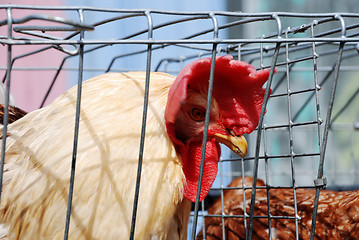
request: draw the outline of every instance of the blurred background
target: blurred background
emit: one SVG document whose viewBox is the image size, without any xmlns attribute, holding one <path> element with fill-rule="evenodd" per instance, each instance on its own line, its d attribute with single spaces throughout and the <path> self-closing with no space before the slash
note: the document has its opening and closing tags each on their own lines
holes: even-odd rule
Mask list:
<svg viewBox="0 0 359 240">
<path fill-rule="evenodd" d="M 244 1 L 236 0 L 225 0 L 221 1 L 211 0 L 205 0 L 193 1 L 189 0 L 175 1 L 158 0 L 154 1 L 139 0 L 127 1 L 122 1 L 110 0 L 101 2 L 93 0 L 54 0 L 50 1 L 42 0 L 0 0 L 0 4 L 12 4 L 42 6 L 90 6 L 103 8 L 124 9 L 149 9 L 183 11 L 208 11 L 212 10 L 221 11 L 248 12 L 248 13 L 265 12 L 297 12 L 302 13 L 359 12 L 359 6 L 355 0 L 345 0 L 341 1 L 329 0 L 319 0 L 315 1 L 305 0 L 287 0 L 284 5 L 282 0 L 267 1 L 263 0 Z M 28 83 L 22 83 L 18 87 L 14 81 L 14 89 L 12 93 L 16 100 L 17 105 L 28 111 L 34 110 L 38 108 L 43 94 L 37 85 L 45 85 L 46 80 L 37 78 L 38 84 Z M 97 39 L 106 39 L 132 33 L 134 29 L 144 29 L 146 27 L 146 22 L 139 20 L 131 20 L 123 24 L 117 28 L 111 24 L 105 25 L 93 32 L 86 32 L 86 38 Z M 195 33 L 212 26 L 211 20 L 205 21 L 193 21 L 189 24 L 184 24 L 179 28 L 175 27 L 156 32 L 155 38 L 160 39 L 176 39 L 190 32 Z M 127 46 L 118 46 L 117 49 L 105 49 L 100 55 L 96 54 L 96 57 L 87 57 L 85 60 L 85 67 L 99 69 L 106 68 L 108 64 L 108 59 L 112 59 L 114 53 L 124 54 L 138 47 L 126 45 Z M 234 27 L 221 31 L 221 38 L 255 38 L 268 27 L 272 27 L 271 31 L 276 30 L 273 24 L 264 24 L 248 27 Z M 39 65 L 43 68 L 48 67 L 57 67 L 60 63 L 55 61 L 56 57 L 47 58 L 47 53 L 43 55 L 39 54 L 35 61 L 30 61 L 25 58 L 16 62 L 18 65 L 22 64 L 22 67 Z M 116 68 L 130 70 L 144 70 L 144 62 L 133 61 L 129 58 L 125 58 L 116 60 Z M 62 81 L 57 81 L 54 90 L 50 95 L 47 103 L 51 102 L 59 93 L 71 86 L 77 81 L 72 78 L 67 78 Z M 166 48 L 166 57 L 186 55 L 190 50 L 175 48 Z M 105 15 L 97 12 L 93 13 L 90 12 L 86 14 L 86 21 L 94 23 L 101 20 Z M 55 15 L 77 19 L 76 13 L 71 12 L 51 11 Z M 14 17 L 19 17 L 31 13 L 31 10 L 14 11 Z M 288 26 L 301 25 L 300 18 L 295 22 L 283 22 Z M 14 56 L 23 52 L 23 47 L 18 46 L 14 51 Z M 19 76 L 19 78 L 29 78 L 34 73 L 28 72 L 21 72 L 26 76 Z M 153 59 L 153 63 L 158 63 L 163 57 L 155 55 Z M 220 19 L 222 24 L 234 19 L 225 17 Z M 98 72 L 89 73 L 85 72 L 85 79 L 97 74 Z M 0 34 L 6 35 L 6 28 L 2 26 Z M 5 19 L 6 15 L 5 11 L 0 12 L 1 19 Z M 163 16 L 157 16 L 158 21 L 165 19 Z M 0 53 L 4 56 L 4 48 L 2 48 Z M 37 11 L 37 13 L 42 13 L 46 14 L 46 11 Z M 33 46 L 26 46 L 26 49 L 33 48 Z M 56 55 L 57 51 L 52 51 Z M 3 65 L 4 57 L 1 63 Z"/>
</svg>

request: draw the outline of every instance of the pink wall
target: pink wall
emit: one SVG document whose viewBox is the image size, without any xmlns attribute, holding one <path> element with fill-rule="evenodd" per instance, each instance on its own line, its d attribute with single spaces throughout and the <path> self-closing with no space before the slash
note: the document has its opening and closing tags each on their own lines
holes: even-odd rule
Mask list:
<svg viewBox="0 0 359 240">
<path fill-rule="evenodd" d="M 50 49 L 40 53 L 16 60 L 13 66 L 13 70 L 11 74 L 11 87 L 10 91 L 15 101 L 15 105 L 27 111 L 31 111 L 37 109 L 40 105 L 53 78 L 62 60 L 66 55 L 54 49 Z M 65 73 L 61 73 L 54 86 L 54 88 L 49 97 L 46 104 L 50 103 L 67 88 L 66 75 Z M 20 18 L 34 13 L 57 16 L 64 16 L 65 13 L 60 11 L 18 10 L 13 10 L 12 14 L 14 18 Z M 45 47 L 45 45 L 14 45 L 12 51 L 12 57 L 14 58 L 25 53 L 28 53 Z M 2 79 L 5 73 L 4 66 L 6 69 L 7 63 L 7 56 L 8 46 L 0 45 L 0 66 L 2 70 L 0 70 L 0 78 Z M 58 6 L 63 5 L 61 0 L 45 1 L 47 0 L 34 0 L 30 3 L 36 5 L 54 5 Z M 29 1 L 23 0 L 14 0 L 8 1 L 0 0 L 0 4 L 14 4 L 29 5 Z M 33 20 L 23 25 L 55 25 L 51 22 L 37 21 Z M 0 27 L 0 35 L 7 36 L 7 26 Z M 0 10 L 0 20 L 6 19 L 7 15 L 5 10 Z M 13 37 L 32 37 L 30 36 L 13 32 Z M 51 32 L 45 33 L 47 34 L 58 36 L 65 33 Z M 21 70 L 21 68 L 29 68 L 32 70 Z M 50 68 L 50 70 L 40 70 L 45 68 Z"/>
</svg>

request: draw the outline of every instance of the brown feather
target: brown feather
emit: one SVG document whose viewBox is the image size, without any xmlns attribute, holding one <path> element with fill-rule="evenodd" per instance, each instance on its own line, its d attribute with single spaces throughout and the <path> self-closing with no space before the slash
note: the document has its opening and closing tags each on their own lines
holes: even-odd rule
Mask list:
<svg viewBox="0 0 359 240">
<path fill-rule="evenodd" d="M 21 109 L 14 106 L 9 106 L 8 109 L 8 122 L 9 124 L 21 118 L 27 114 L 27 112 Z M 5 107 L 3 104 L 0 104 L 0 122 L 2 125 L 4 121 Z"/>
<path fill-rule="evenodd" d="M 315 235 L 315 239 L 359 239 L 359 191 L 345 191 L 341 192 L 322 190 L 320 194 Z M 291 218 L 271 219 L 271 229 L 272 239 L 296 239 L 295 213 L 293 189 L 269 189 L 270 205 L 270 214 L 273 216 L 286 216 Z M 243 189 L 238 189 L 234 190 L 224 190 L 224 213 L 227 215 L 240 215 L 243 217 L 232 217 L 224 219 L 226 239 L 245 239 L 243 194 Z M 299 217 L 298 224 L 299 239 L 309 239 L 311 226 L 315 194 L 315 190 L 303 189 L 297 189 L 296 193 L 298 213 Z M 253 239 L 269 239 L 267 189 L 257 189 L 254 215 L 261 218 L 254 218 Z M 219 217 L 205 217 L 206 239 L 210 240 L 215 239 L 222 239 L 222 219 Z M 221 201 L 219 198 L 208 210 L 208 214 L 222 214 Z M 245 205 L 246 213 L 249 214 L 250 210 L 250 206 L 251 188 L 245 191 L 245 197 L 246 201 Z M 243 187 L 242 178 L 238 178 L 231 183 L 228 187 Z M 251 187 L 253 178 L 245 177 L 245 187 Z M 266 186 L 262 180 L 257 180 L 257 186 Z M 196 239 L 203 239 L 202 231 Z M 249 222 L 247 217 L 247 227 Z"/>
</svg>

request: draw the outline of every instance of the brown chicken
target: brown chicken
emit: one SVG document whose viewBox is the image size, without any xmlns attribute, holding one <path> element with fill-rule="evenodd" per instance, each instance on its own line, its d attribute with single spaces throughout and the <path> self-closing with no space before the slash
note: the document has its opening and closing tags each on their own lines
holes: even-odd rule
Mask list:
<svg viewBox="0 0 359 240">
<path fill-rule="evenodd" d="M 27 114 L 27 112 L 21 109 L 14 106 L 9 106 L 8 115 L 8 122 L 9 124 L 21 118 Z M 3 104 L 0 104 L 0 124 L 3 124 L 4 119 L 4 115 L 5 107 Z"/>
<path fill-rule="evenodd" d="M 320 194 L 315 235 L 315 239 L 359 239 L 359 191 L 347 191 L 339 192 L 326 190 L 322 190 Z M 253 226 L 253 239 L 270 239 L 269 232 L 271 233 L 271 239 L 296 239 L 296 234 L 294 196 L 293 189 L 269 189 L 270 205 L 270 214 L 274 217 L 271 221 L 271 231 L 269 231 L 268 213 L 267 189 L 257 189 L 254 214 L 255 216 Z M 241 215 L 237 217 L 228 217 L 224 218 L 225 230 L 225 237 L 232 240 L 245 239 L 244 214 L 243 210 L 245 204 L 246 212 L 249 216 L 250 208 L 251 189 L 245 190 L 245 196 L 246 202 L 243 203 L 243 189 L 237 189 L 233 190 L 225 190 L 223 202 L 225 216 Z M 303 189 L 296 189 L 298 217 L 298 233 L 299 239 L 310 239 L 310 233 L 315 194 L 315 190 Z M 205 217 L 205 239 L 211 240 L 223 238 L 222 225 L 222 217 Z M 220 198 L 208 209 L 208 214 L 221 214 L 222 211 Z M 228 187 L 243 187 L 242 179 L 241 177 L 234 180 Z M 245 187 L 251 187 L 253 178 L 249 177 L 245 177 Z M 257 180 L 257 186 L 266 186 L 262 180 Z M 196 239 L 203 239 L 202 231 Z M 247 228 L 249 224 L 249 217 L 247 217 Z M 275 218 L 284 216 L 287 218 Z"/>
</svg>

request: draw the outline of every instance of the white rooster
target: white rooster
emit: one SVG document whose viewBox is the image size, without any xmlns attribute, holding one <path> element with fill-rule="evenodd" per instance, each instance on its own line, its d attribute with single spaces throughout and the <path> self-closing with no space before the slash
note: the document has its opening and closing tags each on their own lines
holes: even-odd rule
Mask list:
<svg viewBox="0 0 359 240">
<path fill-rule="evenodd" d="M 128 239 L 129 235 L 136 180 L 143 106 L 145 72 L 130 72 L 128 73 L 109 73 L 91 79 L 83 83 L 83 87 L 77 160 L 69 239 Z M 142 172 L 135 232 L 135 239 L 186 239 L 187 226 L 190 210 L 190 201 L 195 201 L 201 154 L 208 83 L 211 62 L 211 58 L 203 58 L 191 63 L 184 68 L 177 77 L 162 73 L 151 73 L 149 102 Z M 0 221 L 6 231 L 6 239 L 63 239 L 66 214 L 73 142 L 76 101 L 76 86 L 45 108 L 30 113 L 9 125 L 7 141 L 0 215 Z M 257 125 L 264 94 L 262 87 L 269 75 L 269 70 L 256 71 L 254 67 L 244 62 L 233 60 L 231 56 L 216 57 L 213 95 L 208 135 L 206 156 L 201 194 L 201 200 L 206 196 L 217 174 L 217 165 L 220 154 L 219 142 L 224 143 L 241 156 L 245 156 L 247 149 L 246 142 L 242 134 L 252 132 Z"/>
</svg>

